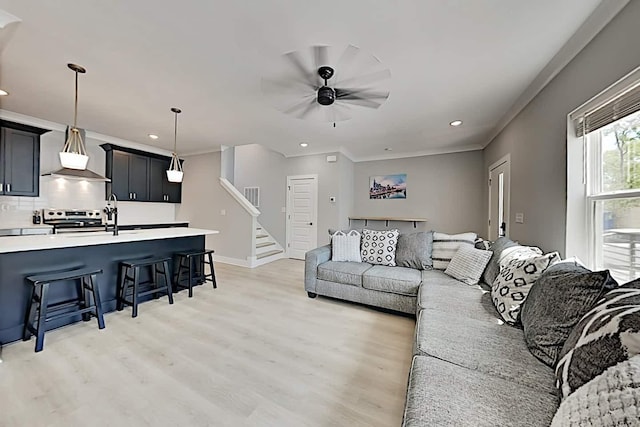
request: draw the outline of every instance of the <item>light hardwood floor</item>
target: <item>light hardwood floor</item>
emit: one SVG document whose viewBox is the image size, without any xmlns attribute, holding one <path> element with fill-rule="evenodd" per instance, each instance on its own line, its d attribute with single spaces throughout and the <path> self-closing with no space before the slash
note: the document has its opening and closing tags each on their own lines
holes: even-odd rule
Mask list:
<svg viewBox="0 0 640 427">
<path fill-rule="evenodd" d="M 219 287 L 214 291 L 209 284 L 194 289 L 194 298 L 189 299 L 183 290 L 171 307 L 164 298 L 142 304 L 137 319 L 130 318 L 130 309 L 105 315 L 106 329 L 99 331 L 95 321 L 75 324 L 46 333 L 44 352 L 34 354 L 34 340 L 7 345 L 3 352 L 4 363 L 0 364 L 0 426 L 7 426 L 315 426 L 397 426 L 401 423 L 411 352 L 414 323 L 413 319 L 327 298 L 309 299 L 303 289 L 303 261 L 281 260 L 252 270 L 218 263 L 216 269 Z"/>
</svg>

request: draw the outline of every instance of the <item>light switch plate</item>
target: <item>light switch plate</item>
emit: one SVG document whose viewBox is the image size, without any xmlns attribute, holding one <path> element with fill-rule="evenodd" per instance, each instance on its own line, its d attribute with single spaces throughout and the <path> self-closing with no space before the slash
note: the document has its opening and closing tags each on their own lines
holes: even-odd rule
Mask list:
<svg viewBox="0 0 640 427">
<path fill-rule="evenodd" d="M 226 215 L 226 211 L 225 209 L 221 209 L 220 214 L 220 215 L 224 216 Z"/>
<path fill-rule="evenodd" d="M 515 222 L 520 224 L 524 223 L 524 213 L 516 213 L 515 216 Z"/>
</svg>

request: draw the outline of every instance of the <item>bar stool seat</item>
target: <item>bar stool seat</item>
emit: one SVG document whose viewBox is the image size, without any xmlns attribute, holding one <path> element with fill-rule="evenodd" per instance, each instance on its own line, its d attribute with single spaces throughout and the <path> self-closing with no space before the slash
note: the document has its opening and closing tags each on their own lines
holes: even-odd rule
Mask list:
<svg viewBox="0 0 640 427">
<path fill-rule="evenodd" d="M 82 268 L 73 270 L 43 273 L 26 277 L 31 286 L 30 296 L 23 331 L 23 340 L 28 341 L 32 334 L 36 335 L 35 352 L 42 351 L 44 344 L 44 337 L 48 323 L 60 319 L 75 316 L 82 315 L 84 321 L 88 321 L 93 314 L 97 320 L 99 329 L 104 329 L 105 327 L 98 283 L 94 276 L 103 273 L 101 269 Z M 50 285 L 62 286 L 62 282 L 76 281 L 77 298 L 53 303 L 49 301 Z M 74 310 L 67 310 L 74 307 Z"/>
<path fill-rule="evenodd" d="M 172 284 L 170 278 L 169 267 L 170 257 L 148 257 L 129 260 L 120 261 L 116 308 L 119 311 L 123 310 L 124 306 L 128 305 L 132 306 L 132 317 L 137 317 L 138 313 L 138 306 L 140 297 L 153 295 L 156 299 L 158 294 L 166 293 L 170 304 L 173 304 L 173 293 Z M 144 282 L 140 281 L 140 273 L 143 268 L 149 268 L 150 280 Z M 158 276 L 163 276 L 163 286 L 159 285 Z"/>
<path fill-rule="evenodd" d="M 193 285 L 205 283 L 208 281 L 212 283 L 214 290 L 217 286 L 212 255 L 215 250 L 206 249 L 204 250 L 188 251 L 174 253 L 178 258 L 178 268 L 174 278 L 174 286 L 176 290 L 183 289 L 188 289 L 188 296 L 193 297 Z M 209 266 L 210 273 L 206 273 L 205 268 L 205 264 Z M 186 280 L 188 284 L 182 284 Z M 184 279 L 184 274 L 188 275 Z"/>
</svg>

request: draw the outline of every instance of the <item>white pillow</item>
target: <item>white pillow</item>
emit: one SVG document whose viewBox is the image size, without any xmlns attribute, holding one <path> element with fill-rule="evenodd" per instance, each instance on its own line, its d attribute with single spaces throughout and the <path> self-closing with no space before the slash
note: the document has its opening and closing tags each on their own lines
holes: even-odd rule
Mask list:
<svg viewBox="0 0 640 427">
<path fill-rule="evenodd" d="M 332 236 L 332 261 L 351 262 L 361 262 L 360 246 L 361 234 L 354 230 L 352 230 L 347 233 L 340 231 L 336 231 Z"/>
<path fill-rule="evenodd" d="M 451 260 L 445 271 L 446 274 L 469 285 L 474 285 L 478 284 L 480 278 L 493 253 L 488 250 L 482 250 L 462 245 Z"/>
<path fill-rule="evenodd" d="M 433 269 L 445 271 L 449 263 L 462 244 L 473 248 L 478 234 L 471 232 L 452 235 L 436 232 L 435 232 L 433 234 L 433 248 L 432 253 Z"/>
<path fill-rule="evenodd" d="M 500 272 L 493 283 L 491 294 L 493 303 L 506 323 L 513 325 L 517 324 L 520 309 L 535 282 L 546 269 L 560 260 L 560 255 L 556 252 L 543 255 L 538 254 L 535 248 L 522 247 L 500 261 Z"/>
<path fill-rule="evenodd" d="M 379 231 L 364 229 L 362 236 L 362 261 L 372 264 L 391 266 L 396 266 L 395 255 L 399 233 L 398 229 Z"/>
</svg>

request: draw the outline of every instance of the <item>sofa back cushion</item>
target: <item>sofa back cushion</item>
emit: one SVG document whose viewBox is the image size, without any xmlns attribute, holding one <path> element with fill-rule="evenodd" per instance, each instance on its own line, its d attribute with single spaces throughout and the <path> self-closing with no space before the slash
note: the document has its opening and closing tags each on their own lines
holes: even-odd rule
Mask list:
<svg viewBox="0 0 640 427">
<path fill-rule="evenodd" d="M 332 261 L 349 262 L 361 262 L 361 253 L 360 251 L 361 237 L 360 233 L 354 230 L 352 230 L 346 233 L 342 231 L 337 231 L 333 234 L 331 239 L 332 249 Z"/>
<path fill-rule="evenodd" d="M 453 235 L 443 233 L 435 232 L 433 234 L 433 252 L 432 250 L 433 268 L 435 269 L 445 271 L 454 255 L 457 252 L 461 245 L 466 245 L 473 248 L 477 237 L 476 233 L 470 232 Z"/>
<path fill-rule="evenodd" d="M 362 243 L 361 247 L 362 261 L 372 264 L 391 266 L 396 266 L 395 255 L 399 233 L 397 229 L 391 230 L 379 231 L 364 229 L 362 236 Z"/>
<path fill-rule="evenodd" d="M 617 287 L 617 283 L 607 271 L 592 272 L 574 260 L 566 260 L 558 263 L 548 268 L 537 280 L 526 299 L 521 311 L 521 321 L 524 329 L 525 341 L 532 354 L 551 367 L 555 367 L 560 353 L 565 342 L 573 329 L 579 321 L 595 304 L 606 292 Z"/>
<path fill-rule="evenodd" d="M 433 240 L 433 232 L 430 231 L 426 232 L 419 232 L 407 234 L 399 234 L 396 252 L 396 266 L 405 267 L 421 270 L 429 270 L 433 268 L 432 254 Z"/>
</svg>

